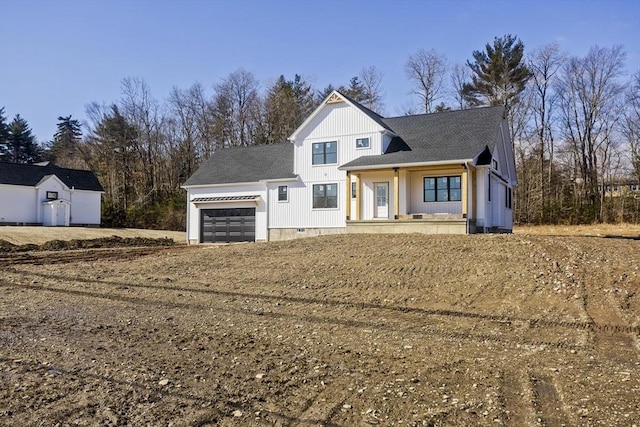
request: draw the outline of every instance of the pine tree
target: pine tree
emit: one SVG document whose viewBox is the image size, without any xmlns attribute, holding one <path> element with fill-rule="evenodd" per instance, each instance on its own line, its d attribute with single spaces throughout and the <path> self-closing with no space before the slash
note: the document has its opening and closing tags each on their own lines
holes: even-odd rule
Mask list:
<svg viewBox="0 0 640 427">
<path fill-rule="evenodd" d="M 518 95 L 524 90 L 526 83 L 530 76 L 530 72 L 523 61 L 524 45 L 520 40 L 510 34 L 503 37 L 495 37 L 492 47 L 488 42 L 485 47 L 486 51 L 473 51 L 474 62 L 466 61 L 472 72 L 472 83 L 465 84 L 463 88 L 463 95 L 468 104 L 472 106 L 487 105 L 503 105 L 507 110 L 518 101 Z"/>
<path fill-rule="evenodd" d="M 8 143 L 9 150 L 6 154 L 6 160 L 15 163 L 32 163 L 41 160 L 43 154 L 41 149 L 38 145 L 26 120 L 21 117 L 18 113 L 8 127 L 9 132 Z"/>
<path fill-rule="evenodd" d="M 78 166 L 79 149 L 78 145 L 82 136 L 81 125 L 78 120 L 71 119 L 71 115 L 64 117 L 62 116 L 58 117 L 57 131 L 51 144 L 50 152 L 50 156 L 53 162 L 62 167 L 74 167 Z"/>
<path fill-rule="evenodd" d="M 5 111 L 3 106 L 0 109 L 0 161 L 9 161 L 7 156 L 9 151 L 9 128 L 4 115 Z"/>
</svg>

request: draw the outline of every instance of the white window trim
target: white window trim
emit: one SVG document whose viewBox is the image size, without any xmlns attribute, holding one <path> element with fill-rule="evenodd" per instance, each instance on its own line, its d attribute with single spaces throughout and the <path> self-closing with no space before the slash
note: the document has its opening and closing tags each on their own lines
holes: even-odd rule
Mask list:
<svg viewBox="0 0 640 427">
<path fill-rule="evenodd" d="M 341 209 L 339 203 L 340 201 L 340 185 L 336 182 L 328 182 L 324 183 L 320 182 L 311 185 L 311 190 L 312 194 L 311 199 L 312 211 L 333 211 Z M 336 208 L 319 208 L 313 207 L 314 195 L 314 185 L 336 185 Z M 325 197 L 326 199 L 326 192 Z"/>
<path fill-rule="evenodd" d="M 356 150 L 363 150 L 370 149 L 371 147 L 371 138 L 369 137 L 364 137 L 362 138 L 356 138 L 355 145 Z M 368 142 L 368 145 L 366 146 L 358 147 L 358 140 L 364 140 L 365 138 Z"/>
<path fill-rule="evenodd" d="M 314 167 L 319 167 L 334 166 L 339 164 L 339 153 L 338 140 L 333 140 L 335 141 L 331 141 L 313 142 L 311 144 L 311 166 Z M 313 145 L 316 144 L 326 144 L 329 143 L 335 143 L 336 145 L 336 162 L 332 163 L 322 163 L 314 164 L 313 161 Z M 325 157 L 326 155 L 326 150 L 325 152 Z"/>
</svg>

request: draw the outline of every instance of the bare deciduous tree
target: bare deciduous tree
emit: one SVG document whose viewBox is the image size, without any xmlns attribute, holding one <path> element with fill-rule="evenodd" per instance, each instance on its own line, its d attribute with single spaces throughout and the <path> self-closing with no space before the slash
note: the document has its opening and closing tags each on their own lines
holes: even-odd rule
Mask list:
<svg viewBox="0 0 640 427">
<path fill-rule="evenodd" d="M 384 93 L 382 86 L 383 73 L 374 66 L 374 65 L 363 68 L 358 75 L 365 93 L 365 98 L 362 103 L 366 107 L 380 114 L 382 114 L 384 107 Z"/>
<path fill-rule="evenodd" d="M 455 64 L 451 69 L 451 74 L 450 74 L 452 98 L 455 100 L 456 106 L 461 110 L 469 107 L 465 99 L 464 92 L 463 92 L 465 85 L 471 81 L 471 74 L 470 70 L 467 66 L 460 64 Z"/>
<path fill-rule="evenodd" d="M 445 56 L 432 49 L 428 51 L 421 49 L 409 57 L 405 65 L 405 70 L 407 78 L 413 83 L 414 88 L 412 93 L 418 96 L 424 112 L 429 113 L 433 111 L 435 102 L 443 96 L 444 92 L 444 84 L 447 67 L 447 61 Z"/>
<path fill-rule="evenodd" d="M 615 129 L 622 116 L 621 96 L 625 88 L 619 81 L 626 56 L 621 46 L 606 48 L 594 46 L 584 58 L 572 57 L 564 66 L 558 89 L 562 121 L 563 133 L 574 163 L 577 200 L 580 205 L 590 208 L 594 219 L 602 220 L 602 200 L 604 196 L 603 168 L 610 159 L 611 151 L 615 146 Z"/>
</svg>

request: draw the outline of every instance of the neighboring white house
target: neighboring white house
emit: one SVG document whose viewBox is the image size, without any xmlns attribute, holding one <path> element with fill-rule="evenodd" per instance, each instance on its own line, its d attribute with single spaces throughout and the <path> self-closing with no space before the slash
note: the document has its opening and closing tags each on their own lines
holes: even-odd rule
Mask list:
<svg viewBox="0 0 640 427">
<path fill-rule="evenodd" d="M 187 238 L 190 243 L 275 240 L 332 233 L 453 233 L 508 232 L 512 230 L 512 188 L 516 183 L 515 163 L 503 107 L 489 107 L 429 114 L 384 118 L 334 90 L 290 137 L 288 143 L 219 150 L 192 175 L 183 186 L 187 191 Z"/>
<path fill-rule="evenodd" d="M 99 226 L 101 221 L 101 194 L 105 192 L 92 171 L 61 168 L 48 162 L 33 164 L 20 164 L 0 162 L 0 224 L 5 225 L 83 226 Z"/>
</svg>

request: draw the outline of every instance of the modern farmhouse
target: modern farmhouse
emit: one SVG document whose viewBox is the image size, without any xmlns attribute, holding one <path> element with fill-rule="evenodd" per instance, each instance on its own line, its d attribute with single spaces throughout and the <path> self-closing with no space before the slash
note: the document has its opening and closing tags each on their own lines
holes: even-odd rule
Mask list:
<svg viewBox="0 0 640 427">
<path fill-rule="evenodd" d="M 101 195 L 104 191 L 94 174 L 90 171 L 62 168 L 47 162 L 35 164 L 19 164 L 0 162 L 0 224 L 9 225 L 84 226 L 99 226 L 101 221 Z"/>
<path fill-rule="evenodd" d="M 503 107 L 491 107 L 389 118 L 384 118 L 335 90 L 322 103 L 297 129 L 286 143 L 219 150 L 183 184 L 188 196 L 187 219 L 187 238 L 190 243 L 278 240 L 332 233 L 454 233 L 507 232 L 512 231 L 512 188 L 516 184 L 515 163 Z"/>
</svg>

